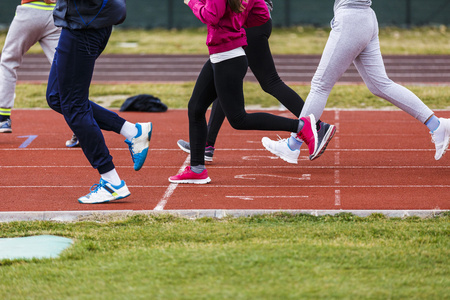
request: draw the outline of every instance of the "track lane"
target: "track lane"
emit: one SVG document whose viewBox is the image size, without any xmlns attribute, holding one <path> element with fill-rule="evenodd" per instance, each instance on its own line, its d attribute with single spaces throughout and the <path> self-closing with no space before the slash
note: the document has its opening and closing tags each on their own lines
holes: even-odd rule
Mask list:
<svg viewBox="0 0 450 300">
<path fill-rule="evenodd" d="M 93 81 L 98 83 L 115 82 L 178 82 L 195 81 L 204 63 L 209 58 L 204 55 L 110 55 L 104 54 L 97 61 L 94 74 Z M 427 55 L 404 56 L 400 55 L 385 55 L 384 60 L 389 77 L 398 83 L 409 84 L 437 84 L 450 85 L 450 55 L 431 56 Z M 285 82 L 292 83 L 302 83 L 309 84 L 320 60 L 320 55 L 275 55 L 274 58 L 278 73 Z M 46 83 L 50 67 L 46 58 L 39 54 L 29 54 L 24 57 L 23 63 L 18 70 L 19 82 L 37 82 Z M 339 83 L 363 83 L 353 64 L 342 77 Z M 255 78 L 249 69 L 246 80 L 256 82 Z"/>
<path fill-rule="evenodd" d="M 274 157 L 260 146 L 261 136 L 287 135 L 280 132 L 235 131 L 226 121 L 219 136 L 213 163 L 206 165 L 213 183 L 206 185 L 177 185 L 165 200 L 162 211 L 247 210 L 313 210 L 362 210 L 435 210 L 450 209 L 449 191 L 450 157 L 448 153 L 439 161 L 434 161 L 434 147 L 425 128 L 414 119 L 400 111 L 328 111 L 324 112 L 324 120 L 339 123 L 337 134 L 322 157 L 312 162 L 308 160 L 304 149 L 298 165 L 292 165 Z M 132 196 L 114 203 L 94 205 L 82 205 L 77 202 L 77 198 L 87 193 L 90 186 L 99 180 L 97 172 L 91 168 L 79 149 L 68 149 L 63 146 L 65 141 L 71 134 L 61 116 L 50 110 L 16 110 L 14 133 L 2 135 L 0 146 L 0 172 L 2 176 L 2 200 L 0 204 L 0 212 L 31 211 L 49 212 L 58 210 L 62 213 L 91 211 L 153 211 L 164 198 L 170 185 L 167 178 L 177 172 L 187 159 L 187 154 L 178 149 L 176 142 L 179 138 L 187 138 L 186 110 L 174 110 L 163 113 L 119 113 L 133 122 L 148 120 L 154 123 L 154 131 L 148 160 L 141 171 L 137 172 L 132 169 L 131 158 L 122 137 L 110 132 L 104 133 L 120 175 L 128 183 Z M 38 135 L 27 148 L 19 148 L 24 135 Z M 450 111 L 440 111 L 439 115 L 450 117 Z M 286 112 L 272 111 L 281 115 Z"/>
</svg>

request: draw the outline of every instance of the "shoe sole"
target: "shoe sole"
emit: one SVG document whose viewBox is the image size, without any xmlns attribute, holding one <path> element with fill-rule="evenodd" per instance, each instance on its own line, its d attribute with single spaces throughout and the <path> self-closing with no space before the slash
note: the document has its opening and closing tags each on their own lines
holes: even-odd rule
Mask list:
<svg viewBox="0 0 450 300">
<path fill-rule="evenodd" d="M 0 133 L 12 133 L 12 129 L 0 129 Z"/>
<path fill-rule="evenodd" d="M 99 204 L 111 202 L 118 200 L 120 200 L 125 198 L 131 195 L 131 193 L 127 194 L 129 195 L 124 196 L 120 196 L 120 197 L 109 200 L 96 202 L 86 202 L 80 201 L 78 198 L 78 202 L 82 204 Z"/>
<path fill-rule="evenodd" d="M 171 180 L 169 177 L 169 182 L 173 183 L 184 184 L 206 184 L 211 182 L 211 180 L 209 177 L 205 179 L 195 179 L 177 180 Z"/>
<path fill-rule="evenodd" d="M 287 158 L 279 152 L 275 151 L 274 151 L 266 145 L 266 144 L 262 139 L 262 143 L 265 148 L 270 152 L 283 160 L 291 164 L 298 164 L 298 160 L 294 160 Z"/>
<path fill-rule="evenodd" d="M 182 146 L 181 144 L 177 142 L 177 144 L 181 150 L 183 150 L 185 152 L 190 154 L 190 149 L 187 148 Z M 213 160 L 213 158 L 205 155 L 204 158 L 205 161 L 212 162 Z"/>
<path fill-rule="evenodd" d="M 80 146 L 79 143 L 71 144 L 66 142 L 66 147 L 71 148 L 75 147 L 79 147 Z"/>
<path fill-rule="evenodd" d="M 329 143 L 335 134 L 336 130 L 336 126 L 332 125 L 329 126 L 332 127 L 331 133 L 330 130 L 328 130 L 326 135 L 321 144 L 318 148 L 315 154 L 311 155 L 309 158 L 311 161 L 316 159 L 320 157 L 323 154 L 327 147 Z"/>
</svg>

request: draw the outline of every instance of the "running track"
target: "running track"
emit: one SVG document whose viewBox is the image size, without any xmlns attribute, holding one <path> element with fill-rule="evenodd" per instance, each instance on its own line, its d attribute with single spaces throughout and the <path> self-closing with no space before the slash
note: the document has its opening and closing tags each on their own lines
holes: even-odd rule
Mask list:
<svg viewBox="0 0 450 300">
<path fill-rule="evenodd" d="M 148 160 L 140 172 L 133 171 L 130 155 L 122 137 L 107 131 L 105 135 L 119 173 L 129 186 L 132 195 L 124 200 L 108 204 L 84 205 L 78 203 L 76 198 L 87 193 L 90 186 L 99 180 L 97 172 L 91 168 L 79 149 L 66 149 L 63 142 L 71 135 L 62 117 L 50 110 L 14 110 L 13 134 L 2 134 L 0 141 L 0 173 L 2 177 L 2 200 L 0 204 L 0 221 L 25 220 L 71 220 L 94 214 L 149 212 L 168 212 L 191 216 L 251 215 L 256 213 L 282 211 L 310 213 L 320 215 L 347 211 L 361 215 L 379 212 L 392 216 L 418 215 L 423 216 L 450 209 L 450 157 L 448 153 L 439 161 L 434 161 L 434 146 L 426 129 L 407 114 L 397 111 L 370 111 L 326 110 L 323 119 L 338 126 L 338 132 L 321 158 L 310 163 L 304 149 L 299 165 L 292 165 L 274 157 L 262 147 L 260 140 L 262 136 L 286 137 L 286 133 L 266 132 L 234 131 L 226 121 L 219 136 L 213 163 L 206 165 L 213 181 L 207 185 L 178 185 L 168 183 L 167 178 L 176 173 L 188 163 L 188 155 L 177 148 L 176 141 L 180 138 L 188 139 L 186 110 L 174 110 L 164 113 L 119 113 L 132 122 L 153 121 L 154 129 Z M 433 77 L 429 83 L 448 84 L 447 71 L 449 63 L 441 61 L 442 75 Z M 20 80 L 40 82 L 46 80 L 38 77 L 27 77 L 19 72 Z M 99 73 L 94 81 L 124 81 L 103 77 Z M 439 116 L 450 117 L 450 111 L 439 111 Z M 163 78 L 160 73 L 159 81 L 179 81 L 172 78 Z M 272 111 L 277 114 L 291 117 L 288 112 Z M 408 82 L 407 78 L 418 78 L 411 73 L 402 80 Z M 292 79 L 297 82 L 309 81 L 301 79 Z M 129 82 L 135 77 L 125 76 Z M 110 74 L 122 72 L 111 70 Z"/>
<path fill-rule="evenodd" d="M 265 134 L 276 138 L 276 133 L 243 131 L 238 133 L 226 123 L 218 138 L 214 162 L 207 165 L 212 181 L 209 185 L 171 185 L 166 178 L 175 174 L 188 163 L 188 155 L 177 148 L 176 140 L 188 137 L 186 110 L 174 110 L 164 113 L 120 113 L 131 121 L 153 121 L 154 129 L 148 160 L 140 172 L 133 171 L 130 155 L 122 137 L 107 131 L 105 135 L 119 173 L 129 186 L 132 195 L 122 201 L 107 204 L 83 205 L 77 202 L 78 197 L 87 193 L 89 187 L 99 179 L 97 172 L 90 167 L 80 149 L 68 149 L 63 146 L 70 133 L 62 117 L 50 110 L 15 110 L 14 133 L 1 135 L 0 146 L 2 185 L 2 200 L 0 204 L 0 220 L 35 219 L 69 219 L 97 211 L 101 213 L 112 211 L 128 212 L 135 211 L 169 211 L 191 215 L 249 214 L 264 211 L 301 211 L 318 214 L 351 211 L 360 214 L 378 211 L 392 215 L 421 214 L 450 209 L 449 191 L 450 153 L 440 161 L 434 161 L 434 150 L 427 130 L 416 121 L 404 113 L 396 111 L 326 111 L 322 118 L 337 125 L 338 131 L 323 156 L 310 163 L 304 150 L 299 165 L 291 165 L 274 157 L 261 146 L 260 140 Z M 443 116 L 450 117 L 450 112 L 439 112 Z M 287 112 L 273 111 L 278 114 L 289 116 Z"/>
<path fill-rule="evenodd" d="M 97 62 L 93 80 L 97 82 L 176 82 L 195 81 L 207 57 L 199 55 L 102 55 Z M 384 56 L 385 65 L 389 75 L 395 82 L 404 83 L 450 84 L 450 55 L 430 56 L 415 56 Z M 321 57 L 317 55 L 279 55 L 274 57 L 278 72 L 284 81 L 292 83 L 304 83 L 309 84 Z M 41 55 L 26 55 L 18 73 L 20 81 L 46 82 L 50 67 L 48 61 Z M 342 78 L 340 83 L 363 83 L 353 64 Z M 252 81 L 256 80 L 250 71 L 246 79 Z"/>
</svg>

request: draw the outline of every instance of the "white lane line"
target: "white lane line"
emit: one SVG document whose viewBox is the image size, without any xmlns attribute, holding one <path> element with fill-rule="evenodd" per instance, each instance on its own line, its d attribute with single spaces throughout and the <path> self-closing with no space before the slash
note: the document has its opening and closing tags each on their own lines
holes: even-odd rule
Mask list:
<svg viewBox="0 0 450 300">
<path fill-rule="evenodd" d="M 234 178 L 239 179 L 245 179 L 252 180 L 256 180 L 256 177 L 272 177 L 285 179 L 290 180 L 310 180 L 311 178 L 311 174 L 302 174 L 301 177 L 291 177 L 278 175 L 268 174 L 242 174 L 240 175 L 235 175 Z"/>
<path fill-rule="evenodd" d="M 64 188 L 85 188 L 90 185 L 80 185 L 64 186 L 60 185 L 56 186 L 42 185 L 34 185 L 20 186 L 14 185 L 16 186 L 1 186 L 2 190 L 4 188 L 34 188 L 32 189 L 39 188 L 59 188 L 57 187 Z M 144 185 L 146 186 L 138 185 L 127 185 L 127 187 L 132 188 L 165 188 L 168 186 L 166 185 Z"/>
<path fill-rule="evenodd" d="M 387 166 L 342 166 L 344 165 L 336 166 L 307 166 L 305 165 L 301 168 L 308 169 L 353 169 L 351 170 L 359 169 L 363 170 L 368 169 L 450 169 L 450 166 L 397 166 L 393 165 Z M 82 165 L 58 165 L 60 166 L 50 165 L 35 166 L 25 165 L 17 165 L 1 166 L 0 164 L 0 169 L 2 168 L 6 169 L 25 168 L 87 168 L 92 169 L 92 166 Z M 299 169 L 299 166 L 292 166 L 286 165 L 284 166 L 214 166 L 214 169 L 278 169 Z M 143 166 L 143 169 L 160 169 L 162 166 Z M 116 168 L 134 168 L 128 165 L 124 166 L 116 165 Z M 164 168 L 178 168 L 178 166 L 164 166 Z"/>
<path fill-rule="evenodd" d="M 160 211 L 164 210 L 165 205 L 166 205 L 168 200 L 171 196 L 177 187 L 179 185 L 176 183 L 170 183 L 164 194 L 162 198 L 154 209 L 156 211 Z M 186 159 L 177 173 L 183 171 L 188 164 L 190 160 L 190 155 L 188 155 Z"/>
<path fill-rule="evenodd" d="M 263 159 L 275 160 L 280 159 L 276 156 L 259 156 L 254 155 L 250 156 L 244 156 L 243 155 L 242 160 L 254 161 L 258 161 L 262 158 Z"/>
<path fill-rule="evenodd" d="M 237 199 L 250 201 L 255 200 L 255 198 L 275 199 L 282 198 L 308 198 L 310 197 L 305 195 L 289 196 L 282 196 L 276 195 L 274 196 L 226 196 L 226 198 L 233 198 Z"/>
<path fill-rule="evenodd" d="M 367 149 L 363 148 L 357 149 L 359 148 L 343 149 L 345 148 L 339 149 L 328 149 L 327 147 L 327 152 L 333 151 L 350 152 L 431 152 L 436 150 L 434 149 L 421 149 L 417 148 L 413 149 Z M 68 149 L 62 148 L 30 148 L 0 148 L 0 151 L 80 151 L 79 149 L 67 148 Z M 221 152 L 226 151 L 234 151 L 232 152 L 239 151 L 262 151 L 266 152 L 267 150 L 263 149 L 247 148 L 222 148 L 218 150 Z M 160 151 L 164 152 L 167 151 L 180 151 L 180 149 L 171 149 L 167 148 L 167 149 L 162 148 L 160 149 L 150 149 L 151 152 Z M 109 148 L 110 151 L 124 151 L 129 152 L 129 149 L 121 148 Z M 336 138 L 334 136 L 333 140 Z"/>
<path fill-rule="evenodd" d="M 220 188 L 232 189 L 249 188 L 267 188 L 274 189 L 272 188 L 307 189 L 312 189 L 319 188 L 317 189 L 330 188 L 397 188 L 450 188 L 450 185 L 382 185 L 314 185 L 218 185 L 210 184 L 204 185 L 184 184 L 179 188 L 211 188 L 215 189 Z M 12 185 L 10 186 L 1 186 L 2 189 L 7 188 L 76 188 L 80 187 L 84 188 L 88 185 L 65 186 L 63 185 L 47 186 L 49 185 L 28 185 L 24 186 L 16 185 Z M 165 185 L 147 185 L 143 186 L 137 185 L 131 185 L 127 187 L 136 188 L 163 188 L 168 187 Z"/>
</svg>

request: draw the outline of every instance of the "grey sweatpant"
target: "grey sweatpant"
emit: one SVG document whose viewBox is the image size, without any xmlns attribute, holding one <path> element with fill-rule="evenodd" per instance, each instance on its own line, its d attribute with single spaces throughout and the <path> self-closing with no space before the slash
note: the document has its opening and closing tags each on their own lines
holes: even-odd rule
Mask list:
<svg viewBox="0 0 450 300">
<path fill-rule="evenodd" d="M 16 10 L 16 14 L 9 28 L 1 56 L 0 67 L 0 108 L 12 108 L 14 104 L 14 96 L 17 79 L 17 68 L 21 65 L 24 54 L 38 41 L 51 65 L 60 34 L 60 28 L 55 27 L 53 21 L 52 10 L 43 10 L 31 7 L 23 6 L 18 6 Z"/>
<path fill-rule="evenodd" d="M 388 78 L 380 50 L 378 34 L 378 22 L 374 11 L 370 8 L 341 8 L 336 11 L 332 24 L 332 29 L 317 69 L 311 83 L 311 89 L 300 116 L 306 116 L 313 113 L 317 121 L 321 117 L 331 90 L 336 83 L 353 62 L 366 85 L 373 94 L 390 102 L 423 123 L 434 114 L 414 93 L 394 82 Z"/>
</svg>

